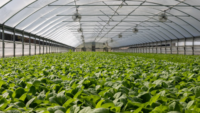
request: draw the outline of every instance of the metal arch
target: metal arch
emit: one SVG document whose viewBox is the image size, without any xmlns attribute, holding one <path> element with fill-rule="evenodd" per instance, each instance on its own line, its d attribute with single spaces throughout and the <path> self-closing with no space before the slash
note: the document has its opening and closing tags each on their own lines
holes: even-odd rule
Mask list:
<svg viewBox="0 0 200 113">
<path fill-rule="evenodd" d="M 36 0 L 32 2 L 31 3 L 20 10 L 18 11 L 10 17 L 5 21 L 4 21 L 3 25 L 4 24 L 17 14 L 23 10 L 37 1 L 39 0 Z"/>
<path fill-rule="evenodd" d="M 184 35 L 174 28 L 165 23 L 162 23 L 165 25 L 171 28 L 177 32 L 184 37 L 186 37 Z M 159 25 L 161 27 L 164 29 L 165 28 Z M 158 19 L 152 18 L 153 19 L 157 20 Z M 156 25 L 158 25 L 157 23 Z M 154 22 L 154 24 L 155 24 L 155 23 Z M 167 30 L 167 29 L 166 28 L 166 30 Z M 169 31 L 169 30 L 168 29 L 168 31 Z"/>
<path fill-rule="evenodd" d="M 192 27 L 196 30 L 200 32 L 198 29 L 197 29 L 189 23 L 175 15 L 173 15 L 173 14 L 169 13 L 168 14 L 173 15 L 175 17 L 183 21 L 183 22 L 187 23 L 189 25 Z M 182 1 L 180 2 L 180 1 L 178 1 L 179 3 L 183 3 L 187 5 L 196 8 L 196 7 L 188 4 L 184 2 L 182 2 Z M 157 5 L 162 5 L 162 4 L 154 3 L 154 2 L 147 2 L 147 3 L 157 4 Z M 174 7 L 166 6 L 172 9 L 174 9 Z M 158 10 L 163 12 L 162 10 L 156 9 L 154 7 L 153 9 Z M 188 13 L 185 12 L 185 14 L 190 15 Z M 200 9 L 197 8 L 199 11 Z M 174 0 L 177 1 L 177 0 Z M 176 9 L 175 9 L 176 10 Z M 167 13 L 167 12 L 166 12 Z M 200 20 L 199 21 L 200 21 Z"/>
<path fill-rule="evenodd" d="M 48 25 L 49 26 L 56 22 L 57 21 L 59 21 L 63 18 L 53 18 L 55 19 L 51 18 L 54 20 L 49 20 L 43 23 L 37 27 L 32 30 L 31 32 L 35 32 L 38 33 L 43 30 L 47 27 L 48 29 Z M 41 29 L 36 29 L 39 28 Z"/>
<path fill-rule="evenodd" d="M 160 27 L 166 30 L 176 38 L 178 39 L 178 37 L 177 37 L 166 29 L 162 27 Z M 169 37 L 167 34 L 161 31 L 156 28 L 153 29 L 155 29 L 161 32 L 163 33 L 161 34 L 167 35 L 165 36 Z M 144 23 L 147 25 L 149 24 Z M 156 25 L 157 25 L 157 24 L 156 23 Z M 170 37 L 170 39 L 171 39 L 171 38 Z"/>
<path fill-rule="evenodd" d="M 47 29 L 41 33 L 38 33 L 38 34 L 46 36 L 48 32 L 49 34 L 49 32 L 52 33 L 51 31 L 53 31 L 53 30 L 58 28 L 59 26 L 58 25 L 62 24 L 63 25 L 62 23 L 55 23 L 57 24 L 52 26 L 48 29 Z M 56 26 L 56 25 L 57 25 L 58 26 Z M 56 28 L 53 28 L 54 27 Z M 51 28 L 52 28 L 52 29 L 51 30 Z"/>
<path fill-rule="evenodd" d="M 161 41 L 155 37 L 156 39 L 157 40 L 154 39 L 155 38 L 150 35 L 147 35 L 151 38 L 155 40 L 156 43 L 158 40 Z M 146 35 L 148 34 L 143 34 Z"/>
<path fill-rule="evenodd" d="M 155 32 L 155 31 L 152 30 L 151 31 L 153 31 L 156 35 L 153 34 L 151 32 L 150 35 L 153 35 L 154 37 L 157 37 L 161 42 L 164 39 L 164 40 L 167 40 Z M 160 36 L 162 39 L 159 38 L 158 36 Z M 149 32 L 148 32 L 149 33 Z M 158 35 L 158 36 L 157 36 Z"/>
<path fill-rule="evenodd" d="M 31 16 L 39 11 L 45 7 L 49 5 L 49 4 L 46 5 L 44 6 L 35 11 L 25 18 L 14 26 L 14 28 L 15 28 L 24 21 Z M 59 0 L 56 0 L 50 3 L 50 4 L 56 2 L 57 1 Z"/>
<path fill-rule="evenodd" d="M 56 18 L 53 22 L 47 25 L 42 28 L 37 30 L 36 33 L 38 33 L 38 34 L 45 29 L 49 27 L 57 22 L 58 22 L 64 18 Z M 39 27 L 35 28 L 35 29 L 31 31 L 34 32 L 34 30 L 38 28 Z"/>
<path fill-rule="evenodd" d="M 127 38 L 132 38 L 133 35 L 131 35 L 125 38 L 126 39 L 126 38 L 129 39 Z M 147 39 L 148 39 L 148 42 L 150 40 L 151 42 L 152 40 L 149 39 L 145 37 L 147 36 L 144 37 Z M 124 38 L 120 38 L 122 39 L 116 40 L 117 41 L 125 39 Z M 140 40 L 143 40 L 144 42 L 145 39 L 140 38 Z M 136 37 L 134 37 L 134 39 L 139 39 Z M 140 33 L 140 35 L 141 35 L 141 34 Z"/>
<path fill-rule="evenodd" d="M 199 22 L 200 22 L 200 20 L 193 16 L 185 12 L 175 8 L 173 8 L 173 9 L 183 13 L 189 15 L 187 16 L 191 17 Z"/>
<path fill-rule="evenodd" d="M 9 0 L 9 1 L 0 7 L 0 9 L 4 7 L 6 5 L 12 1 L 13 0 Z"/>
<path fill-rule="evenodd" d="M 62 31 L 67 29 L 65 28 L 64 28 L 58 33 L 56 33 L 50 36 L 49 38 L 54 39 L 57 39 L 58 36 L 62 34 L 62 35 L 67 32 Z M 69 34 L 69 36 L 70 36 L 70 35 Z M 54 37 L 55 37 L 56 38 L 54 38 Z"/>
<path fill-rule="evenodd" d="M 57 24 L 56 28 L 50 29 L 52 30 L 47 31 L 41 35 L 49 36 L 49 35 L 54 33 L 55 31 L 53 30 L 57 30 L 56 31 L 60 29 L 58 28 L 60 28 L 67 25 L 69 23 L 65 24 L 59 23 L 59 25 Z M 54 32 L 53 33 L 53 31 L 54 31 Z"/>
<path fill-rule="evenodd" d="M 49 38 L 54 37 L 54 35 L 60 34 L 64 32 L 63 30 L 66 30 L 66 28 L 65 27 L 63 27 L 59 29 L 60 31 L 56 33 L 55 31 L 54 34 L 50 35 L 50 36 L 48 36 Z M 65 31 L 66 32 L 66 31 Z"/>
<path fill-rule="evenodd" d="M 187 32 L 193 37 L 195 36 L 191 34 L 193 33 L 191 33 L 186 29 L 180 25 L 173 21 L 169 19 L 167 19 L 171 21 L 183 29 Z M 157 8 L 157 10 L 158 10 L 158 9 Z M 161 10 L 160 9 L 160 11 L 161 11 Z"/>
<path fill-rule="evenodd" d="M 185 1 L 180 1 L 176 0 L 174 1 L 180 2 L 187 5 L 188 6 L 195 8 L 195 9 L 200 10 L 200 9 L 195 6 L 189 4 L 184 2 Z"/>
<path fill-rule="evenodd" d="M 171 14 L 171 15 L 175 16 L 172 14 Z M 188 31 L 185 29 L 184 29 L 184 30 Z M 180 19 L 179 16 L 178 18 Z M 190 25 L 189 22 L 188 24 Z M 157 8 L 156 10 L 158 10 Z M 177 17 L 176 15 L 175 17 Z M 183 19 L 182 21 L 184 21 Z M 174 23 L 175 23 L 175 22 L 174 21 Z M 176 24 L 177 24 L 177 23 L 176 22 Z M 182 27 L 181 26 L 181 28 L 182 28 Z M 190 32 L 190 34 L 191 34 L 191 33 Z M 193 36 L 193 35 L 192 34 L 192 36 Z"/>
<path fill-rule="evenodd" d="M 64 11 L 60 12 L 57 14 L 62 13 L 68 10 L 70 10 L 71 8 L 65 10 Z M 57 16 L 53 16 L 51 19 L 48 20 L 52 20 L 53 19 L 53 17 L 57 17 Z M 56 10 L 58 10 L 58 8 L 53 10 L 53 11 L 50 12 L 50 13 Z M 34 30 L 37 29 L 39 26 L 34 28 Z M 47 27 L 44 27 L 43 29 L 46 29 Z M 48 24 L 47 26 L 51 25 L 51 24 Z M 71 3 L 71 2 L 70 2 Z M 37 19 L 38 20 L 38 19 Z M 43 24 L 44 24 L 44 23 Z M 41 25 L 40 25 L 41 26 Z M 33 30 L 32 31 L 33 31 Z"/>
<path fill-rule="evenodd" d="M 193 28 L 200 33 L 200 30 L 199 30 L 195 27 L 186 21 L 181 18 L 179 18 L 179 17 L 174 15 L 174 17 L 175 17 L 181 20 L 189 25 Z M 167 13 L 171 15 L 173 15 L 173 14 L 166 12 Z"/>
<path fill-rule="evenodd" d="M 178 37 L 167 29 L 161 26 L 160 27 L 168 32 L 172 35 L 177 39 L 178 39 Z M 159 31 L 161 31 L 156 28 L 153 29 L 157 29 Z M 154 22 L 153 24 L 155 24 Z M 157 24 L 156 23 L 156 25 L 157 25 Z"/>
</svg>

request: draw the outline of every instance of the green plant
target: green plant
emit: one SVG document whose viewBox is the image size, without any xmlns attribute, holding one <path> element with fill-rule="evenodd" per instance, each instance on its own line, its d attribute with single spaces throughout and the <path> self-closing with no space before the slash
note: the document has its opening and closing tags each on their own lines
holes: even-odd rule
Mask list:
<svg viewBox="0 0 200 113">
<path fill-rule="evenodd" d="M 0 63 L 0 113 L 79 113 L 156 113 L 196 113 L 200 112 L 200 80 L 199 73 L 200 67 L 196 61 L 199 61 L 198 57 L 195 59 L 190 59 L 191 63 L 175 63 L 157 59 L 140 57 L 129 54 L 118 54 L 83 52 L 79 52 L 77 53 L 73 52 L 71 53 L 51 54 L 1 59 Z"/>
</svg>

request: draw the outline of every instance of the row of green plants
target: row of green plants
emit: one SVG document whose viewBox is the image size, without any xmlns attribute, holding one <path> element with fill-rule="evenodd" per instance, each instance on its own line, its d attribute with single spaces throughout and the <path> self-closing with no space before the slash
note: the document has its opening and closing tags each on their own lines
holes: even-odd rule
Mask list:
<svg viewBox="0 0 200 113">
<path fill-rule="evenodd" d="M 200 66 L 194 62 L 190 62 L 190 64 L 184 63 L 176 63 L 163 60 L 157 60 L 150 58 L 146 58 L 130 55 L 103 53 L 81 52 L 77 53 L 69 52 L 70 53 L 41 55 L 14 58 L 0 59 L 0 113 L 199 113 L 200 111 Z"/>
<path fill-rule="evenodd" d="M 198 55 L 185 55 L 169 54 L 162 54 L 146 53 L 124 53 L 120 52 L 114 53 L 116 52 L 111 52 L 107 54 L 123 55 L 124 56 L 134 56 L 146 58 L 152 58 L 158 60 L 164 60 L 172 62 L 183 63 L 192 63 L 197 62 L 195 63 L 200 63 L 200 56 Z"/>
</svg>

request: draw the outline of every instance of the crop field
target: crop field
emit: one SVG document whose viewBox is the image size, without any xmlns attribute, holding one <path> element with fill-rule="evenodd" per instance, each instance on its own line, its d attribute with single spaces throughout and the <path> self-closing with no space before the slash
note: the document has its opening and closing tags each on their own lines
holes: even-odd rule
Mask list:
<svg viewBox="0 0 200 113">
<path fill-rule="evenodd" d="M 12 58 L 0 59 L 0 113 L 200 113 L 200 73 L 199 56 L 193 56 L 189 57 L 164 55 L 160 56 L 166 60 L 159 60 L 159 55 L 153 59 L 153 54 L 151 54 L 152 58 L 147 58 L 143 55 L 129 54 L 125 54 L 81 52 L 77 53 L 69 52 L 70 53 L 40 55 Z M 181 59 L 181 61 L 175 62 L 170 59 Z M 184 61 L 188 61 L 185 64 Z"/>
</svg>

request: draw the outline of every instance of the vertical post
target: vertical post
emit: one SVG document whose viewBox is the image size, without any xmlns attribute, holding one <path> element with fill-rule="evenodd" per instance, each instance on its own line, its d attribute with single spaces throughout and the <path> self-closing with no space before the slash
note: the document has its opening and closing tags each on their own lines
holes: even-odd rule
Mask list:
<svg viewBox="0 0 200 113">
<path fill-rule="evenodd" d="M 165 55 L 166 53 L 166 52 L 167 40 L 165 43 Z"/>
<path fill-rule="evenodd" d="M 151 45 L 149 42 L 149 52 L 150 54 L 150 49 Z"/>
<path fill-rule="evenodd" d="M 177 54 L 179 54 L 179 48 L 178 50 L 179 44 L 179 39 L 177 39 Z"/>
<path fill-rule="evenodd" d="M 50 51 L 51 43 L 49 40 L 49 53 L 52 53 Z"/>
<path fill-rule="evenodd" d="M 4 24 L 2 27 L 2 56 L 4 59 L 5 55 L 5 45 L 4 41 L 5 37 L 4 30 Z"/>
<path fill-rule="evenodd" d="M 153 52 L 154 44 L 153 42 L 151 48 L 152 46 L 152 53 L 155 53 Z"/>
<path fill-rule="evenodd" d="M 156 42 L 156 54 L 158 54 L 158 42 Z"/>
<path fill-rule="evenodd" d="M 15 29 L 14 27 L 13 34 L 13 57 L 17 57 L 15 55 L 16 44 L 15 43 Z"/>
<path fill-rule="evenodd" d="M 43 40 L 43 55 L 44 53 L 44 38 Z"/>
<path fill-rule="evenodd" d="M 184 55 L 186 55 L 186 38 L 184 38 Z"/>
<path fill-rule="evenodd" d="M 36 34 L 35 37 L 35 42 L 34 40 L 35 46 L 35 56 L 36 54 Z"/>
<path fill-rule="evenodd" d="M 31 54 L 31 34 L 29 34 L 29 57 Z"/>
<path fill-rule="evenodd" d="M 39 54 L 41 54 L 41 46 L 40 42 L 42 41 L 40 41 L 41 39 L 40 37 L 39 40 Z"/>
<path fill-rule="evenodd" d="M 46 42 L 46 55 L 48 53 L 47 50 L 47 39 Z"/>
<path fill-rule="evenodd" d="M 22 33 L 22 56 L 24 56 L 24 30 Z"/>
<path fill-rule="evenodd" d="M 162 40 L 160 43 L 161 46 L 160 47 L 160 52 L 162 55 Z"/>
<path fill-rule="evenodd" d="M 172 54 L 172 40 L 171 38 L 170 47 L 170 54 Z"/>
<path fill-rule="evenodd" d="M 195 38 L 193 36 L 192 41 L 192 55 L 194 55 L 194 42 Z"/>
</svg>

